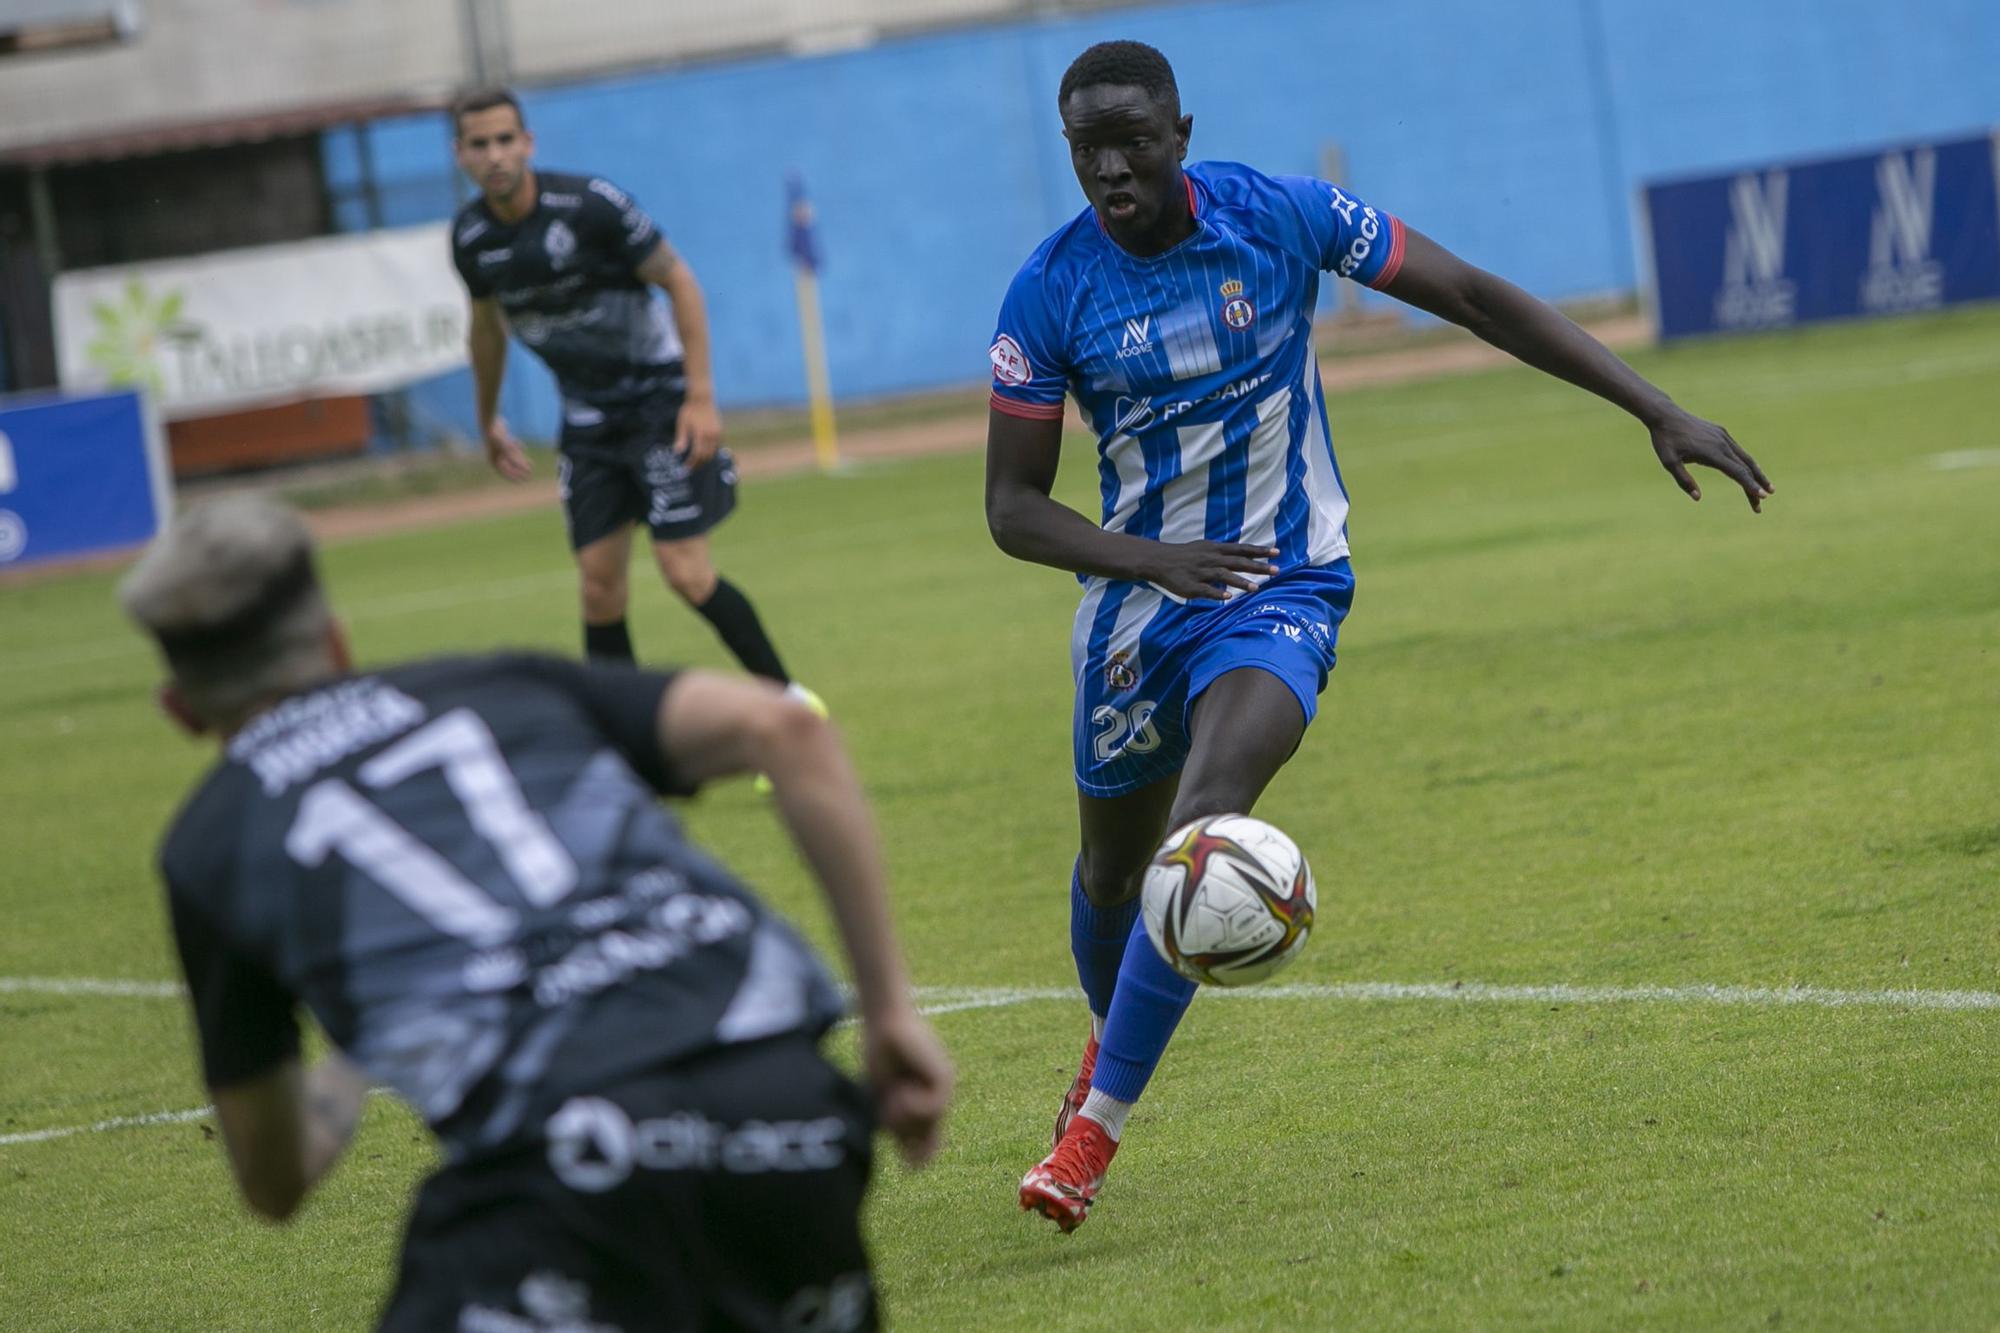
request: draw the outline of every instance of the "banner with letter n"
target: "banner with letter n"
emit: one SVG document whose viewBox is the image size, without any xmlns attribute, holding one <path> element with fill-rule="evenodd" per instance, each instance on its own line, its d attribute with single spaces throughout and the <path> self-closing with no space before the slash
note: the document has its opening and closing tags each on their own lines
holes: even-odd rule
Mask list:
<svg viewBox="0 0 2000 1333">
<path fill-rule="evenodd" d="M 122 385 L 145 386 L 168 422 L 307 398 L 382 392 L 455 369 L 466 363 L 466 300 L 450 262 L 447 224 L 435 224 L 61 274 L 51 287 L 59 376 L 64 387 L 86 391 Z"/>
<path fill-rule="evenodd" d="M 1768 165 L 1705 178 L 1649 183 L 1643 191 L 1656 318 L 1661 338 L 1776 328 L 1825 320 L 1905 313 L 2000 297 L 2000 131 L 1990 136 L 1892 147 L 1854 156 Z"/>
</svg>

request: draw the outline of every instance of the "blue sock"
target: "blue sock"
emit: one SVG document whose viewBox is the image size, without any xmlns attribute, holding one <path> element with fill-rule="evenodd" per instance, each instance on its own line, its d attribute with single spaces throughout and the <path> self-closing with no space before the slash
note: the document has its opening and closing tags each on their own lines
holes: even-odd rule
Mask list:
<svg viewBox="0 0 2000 1333">
<path fill-rule="evenodd" d="M 1143 922 L 1134 922 L 1131 945 L 1124 951 L 1092 1081 L 1093 1090 L 1129 1103 L 1138 1100 L 1195 993 L 1196 984 L 1181 977 L 1163 961 L 1144 934 Z"/>
<path fill-rule="evenodd" d="M 1078 975 L 1092 1014 L 1102 1018 L 1109 1013 L 1114 990 L 1140 908 L 1139 899 L 1115 907 L 1099 908 L 1092 904 L 1081 887 L 1079 869 L 1073 868 L 1071 895 L 1071 942 Z"/>
</svg>

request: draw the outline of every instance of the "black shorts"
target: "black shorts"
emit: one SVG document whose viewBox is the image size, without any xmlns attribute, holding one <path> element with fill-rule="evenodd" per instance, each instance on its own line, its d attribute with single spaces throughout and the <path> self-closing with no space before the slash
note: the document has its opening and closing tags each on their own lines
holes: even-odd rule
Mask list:
<svg viewBox="0 0 2000 1333">
<path fill-rule="evenodd" d="M 568 1098 L 547 1120 L 544 1141 L 504 1156 L 443 1167 L 422 1186 L 408 1227 L 398 1281 L 380 1326 L 391 1333 L 468 1329 L 560 1328 L 595 1333 L 719 1329 L 865 1330 L 878 1328 L 878 1308 L 859 1218 L 872 1160 L 873 1112 L 863 1091 L 824 1059 L 810 1037 L 793 1036 L 722 1049 L 592 1095 Z"/>
<path fill-rule="evenodd" d="M 558 477 L 572 549 L 581 549 L 636 522 L 646 522 L 656 542 L 701 536 L 722 521 L 735 507 L 736 473 L 729 450 L 721 449 L 698 468 L 690 469 L 672 448 L 681 401 L 677 395 L 662 395 L 642 407 L 608 415 L 588 426 L 565 422 L 561 432 Z"/>
</svg>

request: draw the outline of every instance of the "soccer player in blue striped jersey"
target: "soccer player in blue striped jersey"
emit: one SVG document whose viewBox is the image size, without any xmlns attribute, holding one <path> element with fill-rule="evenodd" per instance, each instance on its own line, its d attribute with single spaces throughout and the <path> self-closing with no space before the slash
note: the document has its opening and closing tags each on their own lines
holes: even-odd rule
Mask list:
<svg viewBox="0 0 2000 1333">
<path fill-rule="evenodd" d="M 1346 532 L 1348 499 L 1332 446 L 1312 342 L 1312 321 L 1322 272 L 1362 283 L 1466 328 L 1519 359 L 1621 406 L 1648 429 L 1655 457 L 1692 499 L 1701 498 L 1690 464 L 1721 471 L 1758 511 L 1772 484 L 1722 427 L 1690 415 L 1558 311 L 1502 279 L 1465 263 L 1397 218 L 1331 183 L 1214 161 L 1183 167 L 1191 132 L 1168 61 L 1145 44 L 1109 41 L 1086 50 L 1065 73 L 1057 98 L 1073 167 L 1090 207 L 1048 238 L 1021 268 L 1005 296 L 993 345 L 986 499 L 990 532 L 1008 555 L 1078 573 L 1085 590 L 1071 637 L 1081 844 L 1071 879 L 1071 945 L 1092 1018 L 1081 1070 L 1060 1106 L 1052 1152 L 1021 1182 L 1020 1201 L 1071 1231 L 1086 1218 L 1136 1102 L 1194 992 L 1144 941 L 1137 917 L 1143 870 L 1168 830 L 1209 814 L 1248 811 L 1299 743 L 1335 660 L 1336 637 L 1355 588 Z M 1052 500 L 1067 393 L 1096 437 L 1102 515 L 1098 523 Z"/>
</svg>

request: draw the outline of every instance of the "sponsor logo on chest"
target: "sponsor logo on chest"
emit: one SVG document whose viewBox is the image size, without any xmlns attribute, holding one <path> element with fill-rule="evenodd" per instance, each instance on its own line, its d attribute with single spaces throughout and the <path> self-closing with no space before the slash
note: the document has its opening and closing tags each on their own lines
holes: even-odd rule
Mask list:
<svg viewBox="0 0 2000 1333">
<path fill-rule="evenodd" d="M 1116 357 L 1121 360 L 1152 351 L 1155 345 L 1151 337 L 1152 315 L 1148 314 L 1137 318 L 1127 318 L 1124 322 L 1123 336 Z"/>
</svg>

